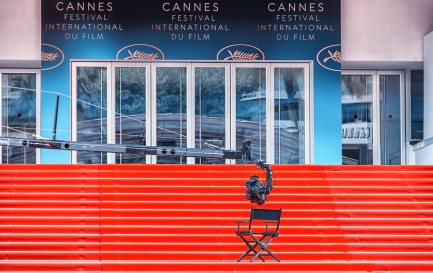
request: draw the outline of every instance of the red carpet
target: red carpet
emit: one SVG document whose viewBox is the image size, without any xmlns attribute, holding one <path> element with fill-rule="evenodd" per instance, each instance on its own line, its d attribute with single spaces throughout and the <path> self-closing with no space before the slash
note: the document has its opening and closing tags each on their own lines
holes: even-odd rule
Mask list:
<svg viewBox="0 0 433 273">
<path fill-rule="evenodd" d="M 237 227 L 235 221 L 248 219 L 251 205 L 245 198 L 245 183 L 251 175 L 259 175 L 264 182 L 265 173 L 252 165 L 79 165 L 0 165 L 0 271 L 228 271 L 232 272 L 247 271 L 363 271 L 433 271 L 432 233 L 433 213 L 433 166 L 366 166 L 360 167 L 304 165 L 273 165 L 277 179 L 275 188 L 262 208 L 283 208 L 280 234 L 268 247 L 282 262 L 278 263 L 270 258 L 264 263 L 258 259 L 252 263 L 245 259 L 239 263 L 235 263 L 247 248 L 235 234 Z"/>
</svg>

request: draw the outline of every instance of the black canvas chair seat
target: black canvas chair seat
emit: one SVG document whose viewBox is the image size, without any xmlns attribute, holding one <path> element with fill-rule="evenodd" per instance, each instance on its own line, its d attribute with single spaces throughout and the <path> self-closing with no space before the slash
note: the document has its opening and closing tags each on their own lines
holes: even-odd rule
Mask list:
<svg viewBox="0 0 433 273">
<path fill-rule="evenodd" d="M 278 210 L 271 210 L 251 208 L 250 221 L 237 221 L 238 227 L 236 234 L 238 236 L 242 239 L 249 249 L 239 258 L 237 262 L 241 261 L 245 256 L 253 256 L 250 262 L 254 261 L 255 258 L 259 257 L 264 263 L 265 261 L 262 256 L 269 255 L 279 262 L 280 261 L 267 247 L 274 237 L 280 236 L 278 231 L 282 209 Z M 241 231 L 241 225 L 246 226 L 248 223 L 248 230 L 244 227 Z M 262 254 L 263 250 L 268 253 Z M 261 232 L 257 232 L 260 228 Z M 262 227 L 264 223 L 265 227 Z"/>
<path fill-rule="evenodd" d="M 278 232 L 264 232 L 261 234 L 266 235 L 274 235 L 275 237 L 279 236 L 280 233 Z"/>
</svg>

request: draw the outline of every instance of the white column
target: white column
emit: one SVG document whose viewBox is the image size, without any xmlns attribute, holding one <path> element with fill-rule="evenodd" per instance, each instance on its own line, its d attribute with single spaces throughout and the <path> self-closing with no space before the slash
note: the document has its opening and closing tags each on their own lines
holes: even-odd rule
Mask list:
<svg viewBox="0 0 433 273">
<path fill-rule="evenodd" d="M 7 68 L 7 67 L 16 68 L 40 68 L 41 64 L 41 0 L 0 0 L 0 67 Z"/>
<path fill-rule="evenodd" d="M 433 31 L 424 37 L 424 140 L 431 138 L 433 138 Z"/>
</svg>

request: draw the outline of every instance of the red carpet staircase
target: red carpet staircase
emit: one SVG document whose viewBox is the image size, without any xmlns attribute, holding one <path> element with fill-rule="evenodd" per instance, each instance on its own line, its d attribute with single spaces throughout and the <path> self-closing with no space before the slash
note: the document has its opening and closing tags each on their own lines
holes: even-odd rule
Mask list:
<svg viewBox="0 0 433 273">
<path fill-rule="evenodd" d="M 259 175 L 263 182 L 265 175 L 260 168 L 250 165 L 53 165 L 0 165 L 0 271 L 166 271 L 236 272 L 279 271 L 353 271 L 364 272 L 387 271 L 433 271 L 433 166 L 364 166 L 360 167 L 303 165 L 273 165 L 277 179 L 275 188 L 262 208 L 283 208 L 280 234 L 268 247 L 282 262 L 276 262 L 270 258 L 264 263 L 258 259 L 251 264 L 247 258 L 237 264 L 237 260 L 247 248 L 235 234 L 237 226 L 235 220 L 248 220 L 251 205 L 245 198 L 245 182 L 252 175 Z"/>
</svg>

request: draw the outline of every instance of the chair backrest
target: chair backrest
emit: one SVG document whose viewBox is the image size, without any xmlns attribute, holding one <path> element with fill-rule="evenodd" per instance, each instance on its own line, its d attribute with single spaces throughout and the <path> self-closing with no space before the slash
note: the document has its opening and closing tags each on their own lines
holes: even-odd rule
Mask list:
<svg viewBox="0 0 433 273">
<path fill-rule="evenodd" d="M 253 206 L 251 209 L 249 228 L 251 231 L 251 225 L 254 219 L 255 220 L 271 221 L 275 221 L 277 222 L 276 231 L 278 231 L 278 229 L 280 221 L 282 209 L 277 210 L 261 209 L 255 209 Z"/>
</svg>

